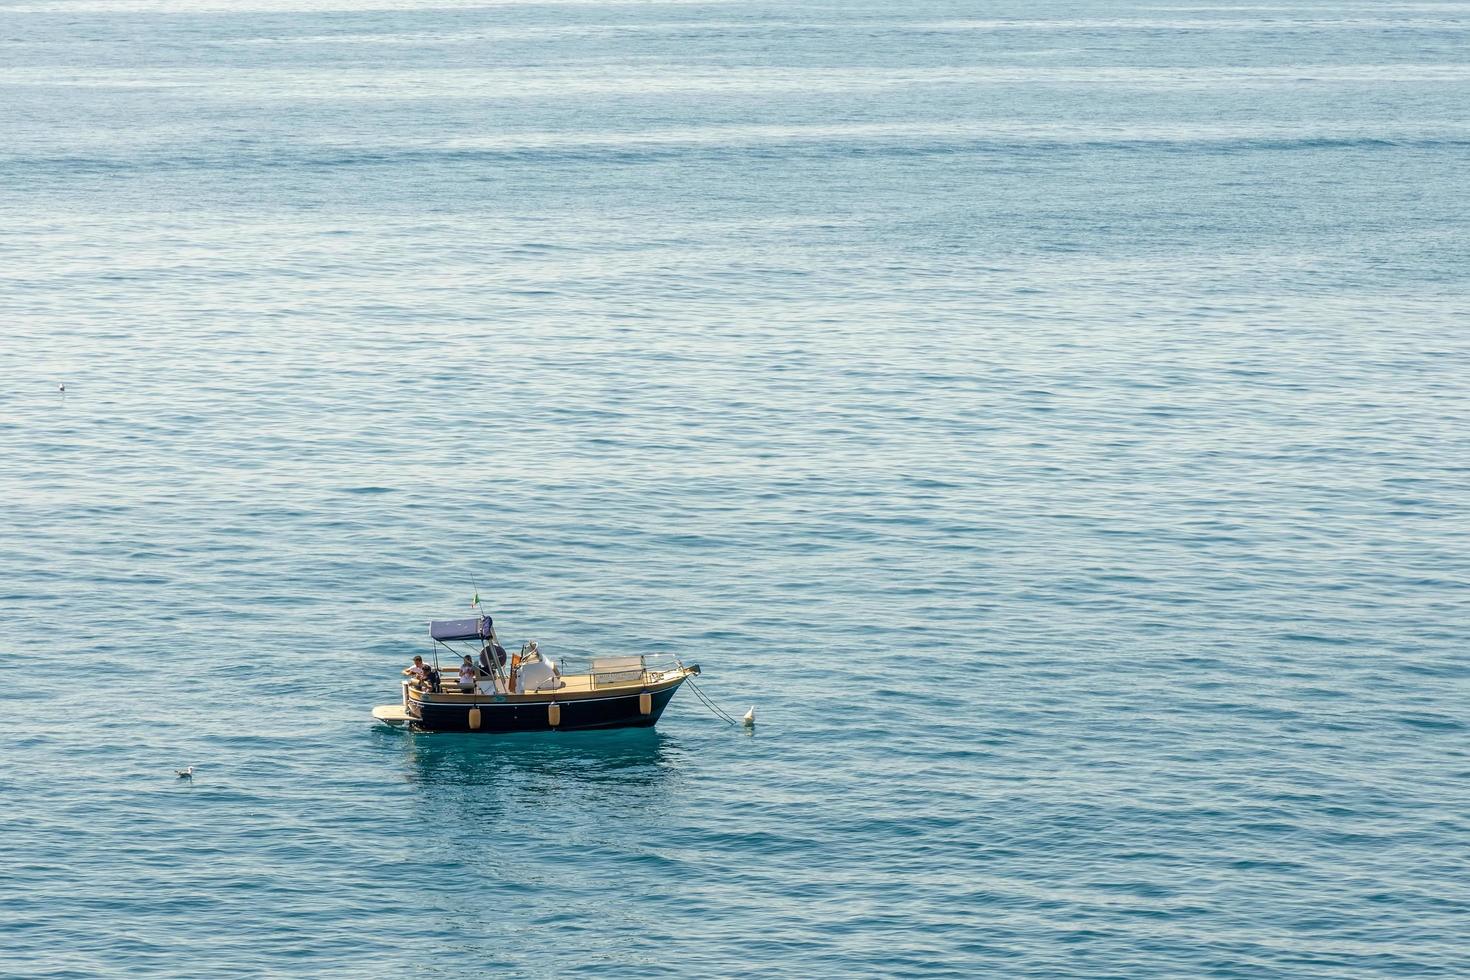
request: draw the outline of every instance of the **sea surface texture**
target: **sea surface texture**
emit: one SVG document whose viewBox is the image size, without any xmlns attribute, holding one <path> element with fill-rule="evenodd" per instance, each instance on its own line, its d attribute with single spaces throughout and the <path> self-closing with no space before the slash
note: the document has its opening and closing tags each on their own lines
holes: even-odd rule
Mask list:
<svg viewBox="0 0 1470 980">
<path fill-rule="evenodd" d="M 1470 963 L 1470 4 L 1459 2 L 797 2 L 520 2 L 516 0 L 0 0 L 0 974 L 19 977 L 934 976 L 1175 978 L 1467 977 Z M 470 616 L 477 591 L 512 649 L 532 637 L 556 657 L 666 653 L 703 666 L 703 690 L 732 715 L 758 706 L 754 732 L 725 725 L 684 689 L 654 731 L 502 737 L 412 734 L 373 724 L 434 617 Z"/>
</svg>

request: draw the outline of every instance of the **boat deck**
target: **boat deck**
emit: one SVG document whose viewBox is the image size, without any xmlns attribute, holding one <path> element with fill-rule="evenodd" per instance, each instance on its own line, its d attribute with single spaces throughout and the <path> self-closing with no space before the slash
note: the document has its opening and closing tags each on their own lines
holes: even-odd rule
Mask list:
<svg viewBox="0 0 1470 980">
<path fill-rule="evenodd" d="M 401 703 L 393 705 L 384 705 L 375 707 L 372 712 L 374 718 L 389 725 L 399 726 L 414 720 Z"/>
<path fill-rule="evenodd" d="M 615 696 L 657 690 L 682 680 L 688 674 L 685 670 L 678 668 L 667 670 L 647 670 L 638 675 L 611 681 L 599 679 L 599 675 L 588 673 L 565 675 L 561 677 L 563 685 L 555 689 L 521 690 L 513 694 L 506 694 L 498 682 L 492 692 L 489 678 L 482 678 L 476 692 L 462 692 L 452 678 L 446 678 L 439 693 L 412 690 L 411 695 L 414 699 L 433 702 L 497 698 L 502 701 L 506 699 L 540 701 L 570 697 Z"/>
</svg>

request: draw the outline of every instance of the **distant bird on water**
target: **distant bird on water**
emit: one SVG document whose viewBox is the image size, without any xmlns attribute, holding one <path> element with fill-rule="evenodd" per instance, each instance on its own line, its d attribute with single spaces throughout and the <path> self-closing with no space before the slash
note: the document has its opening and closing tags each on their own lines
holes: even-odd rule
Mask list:
<svg viewBox="0 0 1470 980">
<path fill-rule="evenodd" d="M 188 779 L 192 779 L 195 769 L 192 765 L 184 769 L 176 770 L 176 773 L 179 778 Z"/>
<path fill-rule="evenodd" d="M 742 720 L 744 726 L 753 728 L 755 723 L 755 706 L 752 706 L 743 717 Z"/>
<path fill-rule="evenodd" d="M 61 393 L 65 393 L 66 387 L 64 383 L 58 385 L 58 391 Z"/>
</svg>

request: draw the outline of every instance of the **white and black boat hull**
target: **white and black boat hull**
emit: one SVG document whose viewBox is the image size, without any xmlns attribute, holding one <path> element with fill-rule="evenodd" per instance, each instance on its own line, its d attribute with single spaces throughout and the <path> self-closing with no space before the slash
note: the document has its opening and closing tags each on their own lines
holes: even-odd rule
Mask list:
<svg viewBox="0 0 1470 980">
<path fill-rule="evenodd" d="M 624 689 L 620 691 L 565 698 L 492 695 L 486 696 L 429 695 L 411 698 L 405 707 L 412 728 L 425 731 L 493 733 L 590 730 L 654 726 L 685 677 L 681 677 L 671 683 L 644 691 Z"/>
</svg>

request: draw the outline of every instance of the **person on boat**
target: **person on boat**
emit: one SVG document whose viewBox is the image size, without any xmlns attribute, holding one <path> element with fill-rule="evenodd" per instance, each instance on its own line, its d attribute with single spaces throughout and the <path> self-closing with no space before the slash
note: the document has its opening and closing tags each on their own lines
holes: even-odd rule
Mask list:
<svg viewBox="0 0 1470 980">
<path fill-rule="evenodd" d="M 425 673 L 422 683 L 423 689 L 431 693 L 441 693 L 441 676 L 439 671 L 434 667 L 425 665 Z"/>
<path fill-rule="evenodd" d="M 413 663 L 402 671 L 403 676 L 410 676 L 417 680 L 425 680 L 428 669 L 424 664 L 422 656 L 416 654 L 413 658 Z"/>
<path fill-rule="evenodd" d="M 461 692 L 470 693 L 474 691 L 477 679 L 477 670 L 469 655 L 464 655 L 463 661 L 458 670 L 458 682 Z"/>
</svg>

